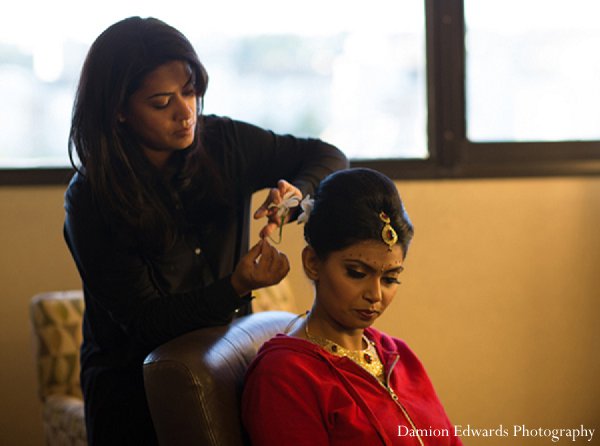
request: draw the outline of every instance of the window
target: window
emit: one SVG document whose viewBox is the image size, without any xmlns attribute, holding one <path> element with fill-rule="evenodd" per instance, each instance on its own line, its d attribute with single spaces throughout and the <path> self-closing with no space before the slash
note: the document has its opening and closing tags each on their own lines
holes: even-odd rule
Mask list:
<svg viewBox="0 0 600 446">
<path fill-rule="evenodd" d="M 374 0 L 369 3 L 339 0 L 291 2 L 226 0 L 179 8 L 157 1 L 85 3 L 60 0 L 49 3 L 23 0 L 0 17 L 0 183 L 63 182 L 70 176 L 66 149 L 71 108 L 79 71 L 90 43 L 110 24 L 129 15 L 156 16 L 175 26 L 190 38 L 211 76 L 204 112 L 231 116 L 282 132 L 320 137 L 341 147 L 355 164 L 376 168 L 395 178 L 417 178 L 569 174 L 596 174 L 600 172 L 600 129 L 598 111 L 600 63 L 594 52 L 600 37 L 593 23 L 594 0 L 575 0 L 567 4 L 556 0 L 491 0 L 485 3 L 474 0 Z"/>
<path fill-rule="evenodd" d="M 388 173 L 398 177 L 418 176 L 420 171 L 427 177 L 489 177 L 600 174 L 600 141 L 583 139 L 580 123 L 573 125 L 561 123 L 563 134 L 558 138 L 552 122 L 545 126 L 529 125 L 528 134 L 512 131 L 525 120 L 532 122 L 537 118 L 527 115 L 521 103 L 529 92 L 526 85 L 550 78 L 560 89 L 565 85 L 564 76 L 559 75 L 561 70 L 574 70 L 563 63 L 540 63 L 544 70 L 524 73 L 524 65 L 535 63 L 524 54 L 537 55 L 540 47 L 560 53 L 560 45 L 569 45 L 562 38 L 541 42 L 535 27 L 539 25 L 553 35 L 559 29 L 568 29 L 572 41 L 581 39 L 580 45 L 589 45 L 589 15 L 594 15 L 594 4 L 582 0 L 566 3 L 553 0 L 520 2 L 516 1 L 432 0 L 427 2 L 429 129 L 429 150 L 433 165 L 402 163 Z M 579 53 L 567 63 L 577 62 L 579 67 L 595 65 L 590 60 L 596 57 L 594 53 Z M 520 30 L 519 43 L 506 50 L 510 42 L 503 37 L 512 29 Z M 589 83 L 578 86 L 571 80 L 571 90 L 579 90 L 582 96 L 593 93 L 595 86 Z M 528 95 L 526 107 L 536 107 L 542 99 Z M 578 104 L 570 110 L 577 110 L 579 118 L 585 115 L 585 105 Z M 553 135 L 551 141 L 546 140 L 545 134 Z M 515 62 L 515 51 L 522 57 Z M 561 107 L 555 106 L 553 110 L 557 113 Z M 506 96 L 514 98 L 511 104 Z"/>
<path fill-rule="evenodd" d="M 468 0 L 465 2 L 466 48 L 467 134 L 471 141 L 553 141 L 600 140 L 600 57 L 596 56 L 600 43 L 600 33 L 594 12 L 597 0 L 574 0 L 569 2 L 541 0 L 490 0 L 485 2 Z"/>
<path fill-rule="evenodd" d="M 205 2 L 193 11 L 167 6 L 162 2 L 133 1 L 125 3 L 112 1 L 82 6 L 68 14 L 55 14 L 57 21 L 40 21 L 25 29 L 21 24 L 30 22 L 31 3 L 16 3 L 13 11 L 3 15 L 0 24 L 0 94 L 4 99 L 0 104 L 0 116 L 3 123 L 0 151 L 0 167 L 65 167 L 69 164 L 66 150 L 72 105 L 79 72 L 89 46 L 101 31 L 114 22 L 130 15 L 155 16 L 180 29 L 192 42 L 210 75 L 209 88 L 204 102 L 205 112 L 230 116 L 284 133 L 319 137 L 341 147 L 353 158 L 424 158 L 427 154 L 425 87 L 426 83 L 424 9 L 420 1 L 374 0 L 366 10 L 360 2 L 305 0 L 284 5 L 275 0 Z M 57 12 L 69 9 L 67 0 L 57 0 L 53 5 Z"/>
</svg>

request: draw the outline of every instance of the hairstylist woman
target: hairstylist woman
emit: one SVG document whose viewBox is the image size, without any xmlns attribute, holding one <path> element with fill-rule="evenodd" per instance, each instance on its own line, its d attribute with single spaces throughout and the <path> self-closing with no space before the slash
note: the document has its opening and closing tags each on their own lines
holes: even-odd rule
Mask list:
<svg viewBox="0 0 600 446">
<path fill-rule="evenodd" d="M 322 177 L 348 164 L 341 151 L 321 141 L 279 135 L 239 121 L 200 114 L 209 77 L 189 41 L 176 29 L 156 19 L 132 17 L 108 27 L 91 46 L 82 70 L 73 111 L 69 150 L 73 160 L 75 151 L 80 162 L 74 164 L 77 170 L 66 192 L 65 237 L 82 279 L 85 298 L 84 339 L 81 351 L 81 377 L 89 445 L 153 445 L 156 441 L 143 387 L 142 362 L 153 347 L 196 328 L 228 323 L 234 315 L 250 312 L 250 291 L 277 283 L 288 273 L 288 260 L 264 239 L 280 224 L 270 205 L 280 203 L 284 195 L 310 195 Z M 250 203 L 252 192 L 271 187 L 267 200 L 253 216 L 269 218 L 261 233 L 262 240 L 248 251 Z"/>
</svg>

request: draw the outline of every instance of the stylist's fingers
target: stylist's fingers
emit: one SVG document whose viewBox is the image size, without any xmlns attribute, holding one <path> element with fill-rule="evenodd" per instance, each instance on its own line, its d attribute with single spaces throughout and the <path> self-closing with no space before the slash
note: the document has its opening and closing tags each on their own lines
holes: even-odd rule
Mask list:
<svg viewBox="0 0 600 446">
<path fill-rule="evenodd" d="M 264 238 L 261 242 L 261 251 L 260 256 L 255 262 L 255 275 L 257 280 L 261 280 L 265 272 L 269 271 L 275 255 L 274 249 Z"/>
<path fill-rule="evenodd" d="M 269 286 L 278 283 L 286 276 L 289 271 L 289 262 L 286 255 L 279 251 L 265 240 L 262 247 L 262 254 L 257 264 L 260 276 L 264 284 L 263 286 Z"/>
<path fill-rule="evenodd" d="M 281 196 L 283 197 L 284 196 L 290 192 L 294 192 L 293 193 L 292 195 L 299 196 L 297 197 L 302 198 L 302 192 L 295 186 L 287 181 L 281 178 L 278 182 L 277 187 Z"/>
<path fill-rule="evenodd" d="M 247 254 L 242 258 L 241 262 L 247 262 L 248 264 L 252 263 L 256 263 L 261 255 L 262 254 L 263 246 L 262 240 L 259 240 L 255 245 L 251 247 Z"/>
<path fill-rule="evenodd" d="M 297 197 L 299 202 L 302 198 L 302 192 L 295 186 L 283 179 L 280 179 L 277 184 L 277 187 L 271 188 L 264 202 L 257 210 L 254 214 L 254 218 L 258 219 L 268 215 L 270 219 L 275 219 L 276 211 L 272 205 L 278 205 L 286 198 L 293 196 Z"/>
<path fill-rule="evenodd" d="M 274 221 L 270 221 L 272 222 L 269 222 L 260 230 L 259 235 L 260 238 L 265 238 L 269 236 L 278 229 L 279 225 L 279 223 Z"/>
<path fill-rule="evenodd" d="M 249 293 L 252 289 L 252 274 L 256 264 L 261 254 L 263 240 L 259 240 L 259 242 L 250 248 L 250 249 L 240 260 L 231 276 L 231 283 L 237 294 L 241 296 Z"/>
<path fill-rule="evenodd" d="M 279 180 L 278 185 L 278 189 L 283 201 L 284 201 L 288 210 L 298 207 L 303 197 L 302 193 L 299 188 L 298 188 L 285 180 Z M 291 216 L 291 212 L 285 213 L 285 218 L 284 223 L 286 223 L 290 220 Z"/>
<path fill-rule="evenodd" d="M 286 276 L 289 271 L 289 262 L 286 255 L 276 249 L 263 239 L 258 242 L 240 261 L 231 277 L 231 283 L 233 287 L 239 295 L 244 295 L 255 289 L 273 285 L 278 283 Z"/>
<path fill-rule="evenodd" d="M 272 267 L 276 272 L 276 283 L 279 283 L 282 279 L 286 277 L 290 270 L 290 266 L 289 261 L 286 255 L 282 252 L 278 252 L 275 263 L 274 261 Z"/>
<path fill-rule="evenodd" d="M 254 219 L 259 219 L 271 214 L 274 214 L 276 210 L 269 207 L 272 204 L 278 204 L 281 202 L 282 196 L 278 188 L 271 188 L 268 193 L 266 198 L 262 205 L 255 211 L 254 215 Z"/>
<path fill-rule="evenodd" d="M 267 240 L 262 240 L 261 251 L 260 258 L 255 262 L 255 266 L 253 272 L 253 289 L 269 286 L 280 282 L 289 271 L 289 263 L 286 255 L 276 249 L 276 248 L 269 244 Z"/>
</svg>

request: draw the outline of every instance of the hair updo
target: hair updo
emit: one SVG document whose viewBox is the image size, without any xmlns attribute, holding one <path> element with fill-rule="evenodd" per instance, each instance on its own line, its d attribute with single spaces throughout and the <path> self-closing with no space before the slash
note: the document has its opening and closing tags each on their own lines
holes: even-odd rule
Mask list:
<svg viewBox="0 0 600 446">
<path fill-rule="evenodd" d="M 381 233 L 385 223 L 378 217 L 382 211 L 390 218 L 390 223 L 398 235 L 398 242 L 405 257 L 414 232 L 412 224 L 405 210 L 395 185 L 388 177 L 377 171 L 365 168 L 353 168 L 335 172 L 322 181 L 315 192 L 314 205 L 304 229 L 304 238 L 321 259 L 326 259 L 331 252 L 342 250 L 358 242 L 372 240 L 383 242 Z"/>
</svg>

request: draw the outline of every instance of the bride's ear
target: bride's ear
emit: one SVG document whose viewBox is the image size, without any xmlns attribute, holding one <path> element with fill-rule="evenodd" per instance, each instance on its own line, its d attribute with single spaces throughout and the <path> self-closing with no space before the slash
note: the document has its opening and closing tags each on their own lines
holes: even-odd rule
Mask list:
<svg viewBox="0 0 600 446">
<path fill-rule="evenodd" d="M 302 251 L 302 258 L 303 266 L 306 276 L 313 281 L 317 281 L 319 277 L 319 272 L 320 260 L 317 255 L 314 249 L 308 244 Z"/>
</svg>

